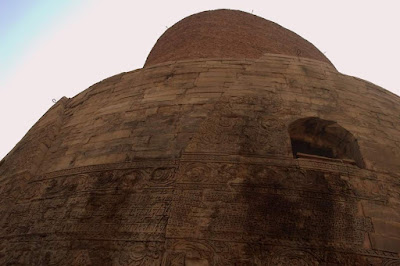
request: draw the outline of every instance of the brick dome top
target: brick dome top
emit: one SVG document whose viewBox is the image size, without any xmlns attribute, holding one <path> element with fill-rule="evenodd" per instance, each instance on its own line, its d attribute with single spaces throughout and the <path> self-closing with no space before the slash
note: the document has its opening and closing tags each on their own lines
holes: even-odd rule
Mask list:
<svg viewBox="0 0 400 266">
<path fill-rule="evenodd" d="M 267 53 L 303 57 L 326 62 L 332 64 L 315 46 L 295 33 L 275 23 L 245 12 L 234 10 L 223 10 L 207 11 L 192 15 L 183 19 L 168 29 L 157 41 L 147 58 L 145 66 L 171 61 L 211 58 L 217 58 L 256 59 Z"/>
</svg>

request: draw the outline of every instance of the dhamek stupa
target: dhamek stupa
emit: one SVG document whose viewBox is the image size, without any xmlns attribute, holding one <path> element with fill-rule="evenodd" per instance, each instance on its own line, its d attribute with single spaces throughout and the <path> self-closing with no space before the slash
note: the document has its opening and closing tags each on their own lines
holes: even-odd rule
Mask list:
<svg viewBox="0 0 400 266">
<path fill-rule="evenodd" d="M 193 15 L 182 20 L 166 31 L 155 44 L 143 68 L 108 78 L 94 85 L 72 98 L 62 98 L 36 123 L 0 164 L 0 265 L 6 265 L 347 265 L 400 265 L 400 101 L 399 97 L 369 82 L 339 73 L 328 59 L 310 43 L 294 33 L 274 23 L 241 11 L 217 10 Z"/>
</svg>

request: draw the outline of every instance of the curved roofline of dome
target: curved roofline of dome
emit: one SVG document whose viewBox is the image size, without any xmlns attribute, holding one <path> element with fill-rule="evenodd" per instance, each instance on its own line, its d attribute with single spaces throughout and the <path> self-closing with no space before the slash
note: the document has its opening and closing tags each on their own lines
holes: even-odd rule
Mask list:
<svg viewBox="0 0 400 266">
<path fill-rule="evenodd" d="M 237 10 L 221 9 L 216 10 L 204 11 L 187 17 L 178 22 L 166 30 L 157 41 L 147 58 L 144 67 L 170 61 L 177 61 L 195 59 L 222 58 L 249 59 L 256 59 L 267 53 L 278 54 L 307 58 L 325 62 L 333 66 L 329 59 L 311 43 L 295 33 L 273 22 L 249 13 Z"/>
</svg>

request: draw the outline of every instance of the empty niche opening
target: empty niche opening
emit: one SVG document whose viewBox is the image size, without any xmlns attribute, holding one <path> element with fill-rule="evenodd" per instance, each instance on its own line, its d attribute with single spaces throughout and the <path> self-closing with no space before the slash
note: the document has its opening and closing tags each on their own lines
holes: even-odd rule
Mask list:
<svg viewBox="0 0 400 266">
<path fill-rule="evenodd" d="M 299 119 L 290 124 L 289 129 L 290 138 L 291 138 L 292 151 L 294 158 L 305 157 L 312 157 L 319 158 L 319 157 L 335 159 L 348 163 L 354 164 L 363 169 L 364 164 L 356 138 L 348 131 L 335 122 L 321 119 L 317 117 L 311 117 Z"/>
</svg>

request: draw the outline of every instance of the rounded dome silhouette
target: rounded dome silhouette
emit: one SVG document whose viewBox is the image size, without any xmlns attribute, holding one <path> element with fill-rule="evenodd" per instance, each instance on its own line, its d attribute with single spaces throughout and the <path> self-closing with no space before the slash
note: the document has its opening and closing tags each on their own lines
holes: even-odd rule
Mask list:
<svg viewBox="0 0 400 266">
<path fill-rule="evenodd" d="M 150 66 L 106 78 L 71 98 L 64 97 L 52 106 L 0 163 L 0 265 L 216 265 L 400 265 L 400 127 L 400 98 L 369 82 L 339 73 L 316 48 L 297 35 L 273 23 L 243 12 L 221 10 L 197 14 L 184 20 L 166 32 L 153 50 L 148 62 Z M 229 48 L 218 50 L 217 41 Z M 260 38 L 265 31 L 272 34 Z M 186 36 L 179 45 L 179 36 Z M 195 33 L 203 29 L 203 36 Z M 301 56 L 296 53 L 300 46 Z"/>
<path fill-rule="evenodd" d="M 315 46 L 295 33 L 275 23 L 254 15 L 240 11 L 223 9 L 223 10 L 206 11 L 185 18 L 171 27 L 160 37 L 148 56 L 145 66 L 147 66 L 172 61 L 211 58 L 219 58 L 256 59 L 267 53 L 303 57 L 331 63 Z"/>
</svg>

